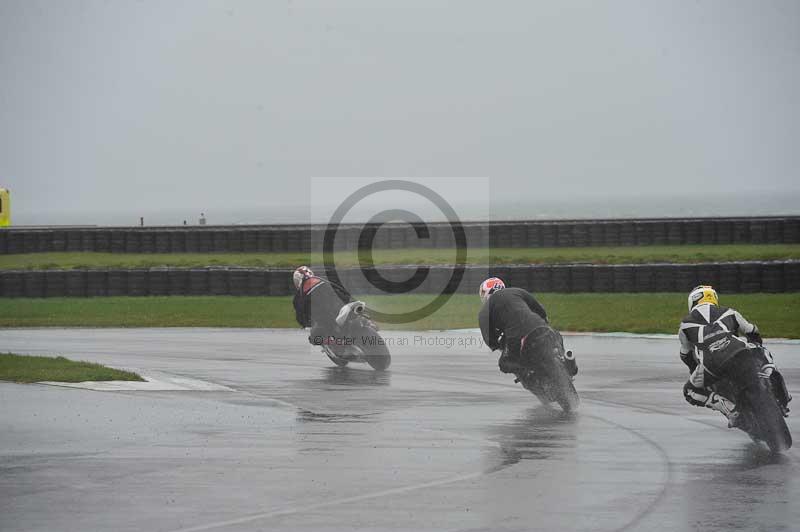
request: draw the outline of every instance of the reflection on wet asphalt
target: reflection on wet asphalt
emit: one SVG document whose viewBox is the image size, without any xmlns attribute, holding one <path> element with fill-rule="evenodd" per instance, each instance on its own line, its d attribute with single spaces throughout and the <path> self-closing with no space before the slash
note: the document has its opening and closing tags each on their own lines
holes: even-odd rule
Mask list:
<svg viewBox="0 0 800 532">
<path fill-rule="evenodd" d="M 0 384 L 0 530 L 503 530 L 704 530 L 797 530 L 800 517 L 797 451 L 775 456 L 740 432 L 728 429 L 719 414 L 685 405 L 680 392 L 685 369 L 676 356 L 675 340 L 570 336 L 565 341 L 578 354 L 581 371 L 576 382 L 583 399 L 580 412 L 570 416 L 542 405 L 510 377 L 497 372 L 496 357 L 477 348 L 436 348 L 436 342 L 394 346 L 391 371 L 378 373 L 363 365 L 335 368 L 321 353 L 309 347 L 301 331 L 207 330 L 1 330 L 2 350 L 59 354 L 157 374 L 185 376 L 230 386 L 231 392 L 94 392 L 35 385 Z M 776 343 L 772 347 L 792 391 L 800 382 L 800 344 Z M 420 334 L 388 333 L 389 337 L 410 339 Z M 469 333 L 426 333 L 430 336 L 457 336 Z"/>
<path fill-rule="evenodd" d="M 497 442 L 499 451 L 499 462 L 497 469 L 513 465 L 523 460 L 542 460 L 552 457 L 560 450 L 574 450 L 576 443 L 575 431 L 578 424 L 578 414 L 566 414 L 556 408 L 549 409 L 543 406 L 529 407 L 519 418 L 506 423 L 488 427 L 487 438 Z"/>
<path fill-rule="evenodd" d="M 391 384 L 391 372 L 377 372 L 367 368 L 345 367 L 330 367 L 322 370 L 322 377 L 321 381 L 330 386 L 354 386 L 358 387 L 375 386 L 385 386 Z"/>
</svg>

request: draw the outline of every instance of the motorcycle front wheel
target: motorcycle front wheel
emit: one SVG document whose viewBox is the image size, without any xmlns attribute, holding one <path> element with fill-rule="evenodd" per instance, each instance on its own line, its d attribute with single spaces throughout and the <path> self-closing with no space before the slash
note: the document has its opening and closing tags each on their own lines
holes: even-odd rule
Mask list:
<svg viewBox="0 0 800 532">
<path fill-rule="evenodd" d="M 344 367 L 348 365 L 348 360 L 339 357 L 333 353 L 331 349 L 327 346 L 322 346 L 323 351 L 333 363 L 340 367 Z"/>
</svg>

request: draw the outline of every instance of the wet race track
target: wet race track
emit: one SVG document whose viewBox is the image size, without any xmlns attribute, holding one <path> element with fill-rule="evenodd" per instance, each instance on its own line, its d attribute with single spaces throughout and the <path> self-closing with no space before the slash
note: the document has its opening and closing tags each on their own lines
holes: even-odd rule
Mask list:
<svg viewBox="0 0 800 532">
<path fill-rule="evenodd" d="M 703 530 L 800 530 L 800 470 L 796 448 L 777 458 L 726 424 L 720 414 L 686 405 L 680 392 L 687 371 L 678 359 L 676 339 L 566 336 L 566 345 L 577 353 L 580 371 L 575 383 L 583 399 L 579 415 L 567 417 L 541 407 L 533 396 L 497 370 L 496 357 L 478 343 L 476 333 L 387 333 L 394 359 L 389 372 L 377 373 L 365 366 L 338 368 L 307 344 L 302 330 L 0 330 L 2 351 L 61 355 L 137 370 L 146 375 L 199 379 L 231 388 L 223 391 L 95 391 L 48 386 L 0 383 L 0 530 L 221 530 L 547 530 Z M 770 344 L 791 391 L 800 392 L 800 344 L 774 342 Z M 800 423 L 788 419 L 796 440 Z"/>
</svg>

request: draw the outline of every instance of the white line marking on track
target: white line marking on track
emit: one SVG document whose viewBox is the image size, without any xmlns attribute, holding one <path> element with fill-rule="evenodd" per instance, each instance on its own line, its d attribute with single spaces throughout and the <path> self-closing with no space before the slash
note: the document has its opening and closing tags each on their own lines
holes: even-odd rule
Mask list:
<svg viewBox="0 0 800 532">
<path fill-rule="evenodd" d="M 144 381 L 88 381 L 73 383 L 67 382 L 45 381 L 37 383 L 48 385 L 92 390 L 97 391 L 235 391 L 231 388 L 223 385 L 186 377 L 161 375 L 157 378 L 151 376 L 143 375 Z"/>
<path fill-rule="evenodd" d="M 424 483 L 395 488 L 344 498 L 331 500 L 315 504 L 304 504 L 299 506 L 254 514 L 239 518 L 200 525 L 194 527 L 177 529 L 171 532 L 197 532 L 247 523 L 262 519 L 293 514 L 298 512 L 357 502 L 429 488 L 464 481 L 483 476 L 487 472 L 481 471 L 468 474 L 431 481 Z"/>
</svg>

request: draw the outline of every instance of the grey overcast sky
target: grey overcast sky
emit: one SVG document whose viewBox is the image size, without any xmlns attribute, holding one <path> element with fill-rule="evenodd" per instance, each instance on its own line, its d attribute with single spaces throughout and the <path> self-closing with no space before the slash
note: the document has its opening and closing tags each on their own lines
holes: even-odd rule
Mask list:
<svg viewBox="0 0 800 532">
<path fill-rule="evenodd" d="M 468 2 L 416 1 L 113 1 L 0 0 L 0 185 L 12 189 L 15 223 L 136 223 L 141 214 L 150 222 L 173 223 L 205 211 L 213 223 L 307 219 L 311 177 L 486 177 L 490 190 L 464 192 L 464 198 L 490 198 L 495 217 L 800 212 L 800 4 L 797 0 Z"/>
</svg>

